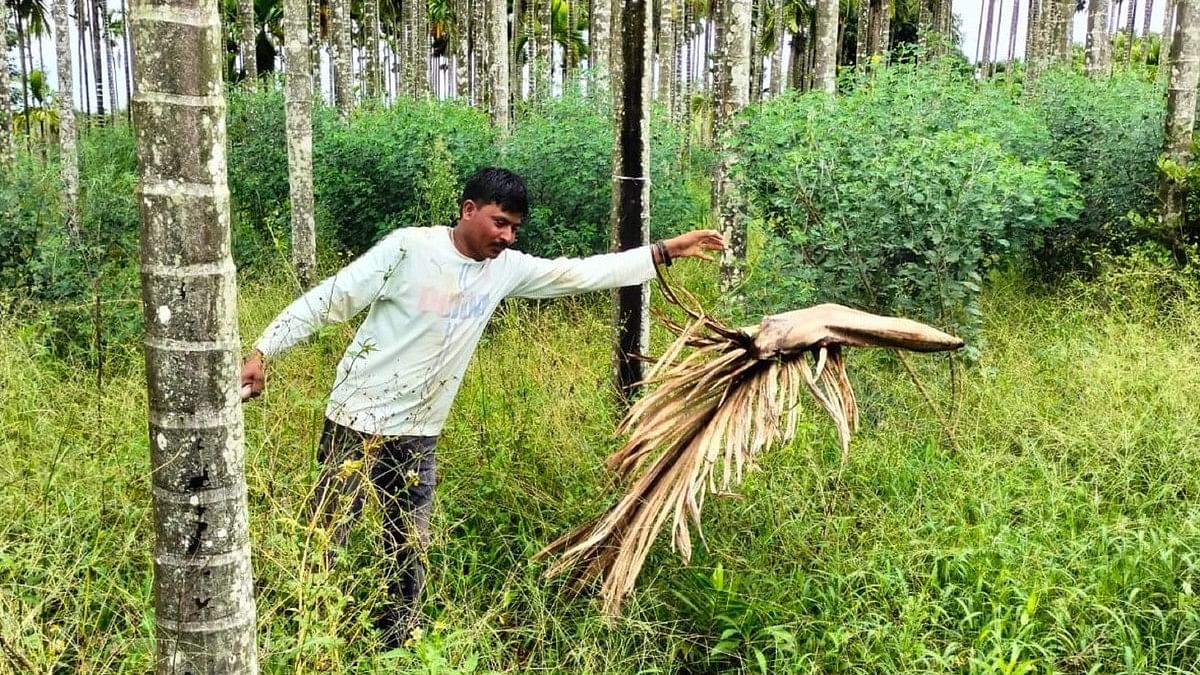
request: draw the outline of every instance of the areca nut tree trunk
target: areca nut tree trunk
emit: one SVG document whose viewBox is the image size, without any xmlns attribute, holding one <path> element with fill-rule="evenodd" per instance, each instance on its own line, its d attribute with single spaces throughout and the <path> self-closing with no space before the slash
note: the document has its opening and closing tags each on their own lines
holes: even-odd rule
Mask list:
<svg viewBox="0 0 1200 675">
<path fill-rule="evenodd" d="M 286 68 L 285 102 L 291 219 L 293 266 L 301 288 L 307 289 L 314 282 L 316 266 L 312 144 L 313 87 L 311 77 L 307 0 L 284 0 L 283 10 Z"/>
<path fill-rule="evenodd" d="M 100 25 L 104 20 L 104 11 L 103 0 L 95 0 L 92 6 L 92 16 L 90 24 L 91 34 L 91 48 L 93 61 L 94 81 L 97 105 L 96 111 L 98 124 L 103 124 L 106 113 L 103 71 L 102 44 Z"/>
<path fill-rule="evenodd" d="M 61 207 L 67 233 L 73 238 L 77 238 L 79 223 L 79 176 L 75 117 L 73 105 L 73 86 L 72 55 L 68 23 L 67 0 L 52 0 L 52 17 L 54 24 L 57 80 L 59 84 L 58 107 L 59 121 L 60 168 L 63 187 Z"/>
<path fill-rule="evenodd" d="M 243 421 L 238 382 L 240 344 L 237 327 L 235 267 L 232 260 L 225 152 L 226 148 L 222 29 L 216 0 L 134 0 L 131 25 L 138 55 L 135 71 L 139 91 L 132 104 L 139 173 L 137 196 L 140 214 L 141 287 L 145 321 L 144 345 L 154 514 L 154 581 L 157 673 L 256 674 L 255 619 L 244 463 Z"/>
<path fill-rule="evenodd" d="M 1144 4 L 1142 30 L 1141 33 L 1144 39 L 1148 39 L 1150 34 L 1153 8 L 1154 4 L 1154 0 L 1145 0 Z M 1150 62 L 1150 51 L 1148 41 L 1143 50 L 1143 62 L 1147 64 Z"/>
<path fill-rule="evenodd" d="M 746 249 L 747 219 L 741 196 L 731 174 L 734 156 L 728 139 L 733 135 L 735 115 L 749 103 L 749 88 L 750 26 L 752 15 L 752 0 L 729 0 L 723 17 L 725 41 L 723 52 L 725 83 L 719 104 L 723 109 L 720 114 L 721 126 L 715 130 L 720 149 L 714 180 L 715 202 L 717 206 L 721 232 L 728 244 L 720 259 L 721 285 L 723 292 L 730 292 L 741 284 Z"/>
<path fill-rule="evenodd" d="M 668 111 L 674 111 L 674 103 L 673 90 L 674 80 L 676 24 L 678 20 L 678 6 L 679 0 L 663 0 L 661 8 L 658 55 L 659 70 L 658 75 L 658 99 L 666 104 Z"/>
<path fill-rule="evenodd" d="M 256 52 L 256 36 L 254 0 L 239 0 L 237 5 L 239 29 L 239 50 L 242 56 L 244 78 L 246 83 L 253 88 L 256 84 L 258 75 Z"/>
<path fill-rule="evenodd" d="M 839 4 L 838 0 L 817 0 L 816 8 L 817 14 L 815 42 L 816 48 L 816 57 L 814 67 L 815 87 L 832 95 L 836 93 L 836 66 L 837 62 L 836 43 Z"/>
<path fill-rule="evenodd" d="M 118 94 L 114 51 L 115 43 L 111 32 L 108 12 L 102 4 L 102 19 L 101 28 L 105 53 L 105 58 L 110 105 L 110 116 L 115 124 L 117 117 L 117 104 Z"/>
<path fill-rule="evenodd" d="M 10 167 L 14 160 L 14 154 L 12 114 L 10 96 L 9 63 L 7 39 L 8 21 L 8 9 L 7 0 L 0 0 L 0 167 Z"/>
<path fill-rule="evenodd" d="M 770 79 L 770 88 L 772 96 L 777 96 L 782 93 L 784 84 L 783 63 L 784 41 L 785 34 L 784 27 L 784 0 L 771 0 L 772 8 L 774 47 L 771 54 L 770 68 L 771 72 Z"/>
<path fill-rule="evenodd" d="M 1088 18 L 1085 51 L 1085 72 L 1090 77 L 1102 76 L 1108 73 L 1110 66 L 1110 58 L 1111 46 L 1107 28 L 1107 20 L 1109 12 L 1109 0 L 1089 0 L 1088 7 Z"/>
<path fill-rule="evenodd" d="M 859 11 L 856 26 L 856 67 L 861 68 L 865 67 L 870 56 L 871 14 L 871 0 L 858 0 Z"/>
<path fill-rule="evenodd" d="M 349 0 L 331 0 L 331 31 L 332 35 L 334 102 L 339 113 L 344 119 L 351 114 L 354 102 L 353 98 L 351 60 L 351 21 L 349 9 Z"/>
<path fill-rule="evenodd" d="M 380 45 L 381 35 L 379 15 L 379 0 L 363 0 L 363 26 L 365 61 L 365 96 L 369 99 L 375 99 L 380 96 L 382 89 L 382 74 L 380 56 Z"/>
<path fill-rule="evenodd" d="M 490 52 L 489 77 L 491 84 L 491 120 L 503 137 L 509 133 L 510 117 L 510 88 L 508 59 L 509 55 L 508 36 L 507 5 L 506 0 L 489 0 L 490 15 L 487 22 L 489 32 L 488 39 Z"/>
<path fill-rule="evenodd" d="M 1188 167 L 1192 162 L 1193 129 L 1196 115 L 1197 86 L 1200 81 L 1200 0 L 1179 0 L 1170 60 L 1170 77 L 1167 90 L 1167 111 L 1164 136 L 1163 155 L 1165 160 L 1177 167 Z M 1181 262 L 1186 259 L 1184 244 L 1200 241 L 1193 223 L 1188 222 L 1186 205 L 1187 181 L 1180 171 L 1162 171 L 1160 179 L 1160 197 L 1162 204 L 1162 226 L 1169 245 Z"/>
<path fill-rule="evenodd" d="M 614 24 L 610 0 L 593 0 L 592 11 L 589 21 L 588 54 L 589 68 L 593 77 L 601 81 L 607 80 L 609 73 L 609 65 L 612 57 L 611 36 L 611 29 Z"/>
<path fill-rule="evenodd" d="M 996 0 L 988 0 L 985 4 L 986 15 L 980 20 L 984 25 L 982 40 L 982 57 L 978 64 L 981 76 L 986 77 L 989 72 L 989 67 L 992 57 L 993 18 L 995 13 Z"/>
<path fill-rule="evenodd" d="M 649 119 L 652 92 L 653 36 L 652 0 L 611 0 L 613 30 L 622 36 L 612 53 L 611 67 L 614 122 L 612 241 L 614 251 L 627 250 L 649 243 L 650 203 L 650 148 Z M 649 283 L 616 289 L 613 322 L 615 338 L 614 372 L 618 393 L 631 398 L 636 392 L 636 384 L 645 377 L 644 363 L 635 357 L 649 352 Z M 610 0 L 595 0 L 597 7 Z"/>
<path fill-rule="evenodd" d="M 1179 6 L 1179 0 L 1168 0 L 1165 8 L 1159 58 L 1158 76 L 1159 81 L 1166 81 L 1169 77 L 1170 70 L 1166 65 L 1171 52 Z"/>
<path fill-rule="evenodd" d="M 1126 23 L 1126 48 L 1125 63 L 1127 67 L 1132 64 L 1132 51 L 1135 34 L 1135 24 L 1137 4 L 1137 0 L 1128 0 Z"/>
</svg>

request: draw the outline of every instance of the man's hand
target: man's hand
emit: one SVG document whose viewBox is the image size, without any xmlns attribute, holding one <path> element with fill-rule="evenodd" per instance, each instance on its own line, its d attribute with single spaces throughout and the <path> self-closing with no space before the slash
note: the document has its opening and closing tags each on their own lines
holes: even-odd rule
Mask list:
<svg viewBox="0 0 1200 675">
<path fill-rule="evenodd" d="M 241 398 L 243 402 L 260 395 L 265 387 L 265 365 L 262 353 L 256 350 L 247 358 L 242 368 L 240 376 L 241 392 Z"/>
<path fill-rule="evenodd" d="M 711 262 L 716 259 L 709 255 L 704 251 L 716 251 L 725 249 L 725 242 L 721 234 L 715 230 L 695 230 L 664 241 L 671 259 L 692 257 L 706 260 Z"/>
</svg>

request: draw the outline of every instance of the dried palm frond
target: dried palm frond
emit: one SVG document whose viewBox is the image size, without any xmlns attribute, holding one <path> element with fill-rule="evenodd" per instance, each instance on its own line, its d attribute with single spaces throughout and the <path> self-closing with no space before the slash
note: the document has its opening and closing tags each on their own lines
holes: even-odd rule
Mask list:
<svg viewBox="0 0 1200 675">
<path fill-rule="evenodd" d="M 806 389 L 836 424 L 843 460 L 847 459 L 851 434 L 858 426 L 857 402 L 845 369 L 843 346 L 879 346 L 918 351 L 957 350 L 963 341 L 915 321 L 879 316 L 831 304 L 765 317 L 757 327 L 734 329 L 682 303 L 663 277 L 659 279 L 666 297 L 686 311 L 691 320 L 685 324 L 663 320 L 678 336 L 647 374 L 644 384 L 658 386 L 630 409 L 617 431 L 630 436 L 624 446 L 607 458 L 606 465 L 622 478 L 633 479 L 624 495 L 600 517 L 584 524 L 546 546 L 534 559 L 559 556 L 544 573 L 547 578 L 567 573 L 578 586 L 601 576 L 604 611 L 611 617 L 619 614 L 623 600 L 632 590 L 653 541 L 670 518 L 673 549 L 688 561 L 692 551 L 692 526 L 702 540 L 701 512 L 706 494 L 728 494 L 762 450 L 790 440 L 795 432 L 802 390 Z"/>
</svg>

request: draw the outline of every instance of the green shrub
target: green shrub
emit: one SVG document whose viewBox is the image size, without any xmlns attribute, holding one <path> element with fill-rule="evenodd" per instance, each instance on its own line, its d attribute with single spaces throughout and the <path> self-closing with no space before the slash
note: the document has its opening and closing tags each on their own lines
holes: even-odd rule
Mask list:
<svg viewBox="0 0 1200 675">
<path fill-rule="evenodd" d="M 1130 218 L 1130 214 L 1147 214 L 1156 207 L 1157 161 L 1163 138 L 1164 101 L 1159 85 L 1124 70 L 1110 78 L 1090 79 L 1072 71 L 1058 70 L 1043 74 L 1031 92 L 1030 102 L 1049 128 L 1053 141 L 1048 157 L 1065 163 L 1079 175 L 1085 205 L 1079 219 L 1056 230 L 1055 237 L 1047 239 L 1037 258 L 1042 272 L 1050 276 L 1091 267 L 1099 251 L 1106 249 L 1119 253 L 1151 234 Z"/>
<path fill-rule="evenodd" d="M 926 319 L 971 339 L 981 326 L 980 287 L 989 270 L 1021 259 L 1041 245 L 1043 233 L 1056 224 L 1074 218 L 1079 210 L 1077 178 L 1060 164 L 1032 159 L 1047 147 L 1049 136 L 1034 116 L 1016 106 L 1006 91 L 959 80 L 952 70 L 936 66 L 928 68 L 901 67 L 881 72 L 874 81 L 835 101 L 823 95 L 787 95 L 750 111 L 737 142 L 742 157 L 736 168 L 753 212 L 766 220 L 769 231 L 766 252 L 746 288 L 754 311 L 794 308 L 798 301 L 834 301 Z M 782 278 L 786 290 L 812 293 L 807 299 L 777 292 Z"/>
<path fill-rule="evenodd" d="M 539 255 L 582 255 L 609 250 L 612 183 L 613 126 L 610 105 L 606 97 L 591 97 L 574 94 L 543 102 L 522 119 L 505 146 L 503 165 L 521 175 L 529 187 L 532 213 L 522 229 L 518 248 Z M 658 239 L 683 231 L 702 218 L 707 206 L 707 193 L 688 184 L 689 166 L 680 159 L 684 138 L 682 131 L 660 122 L 665 115 L 652 115 L 651 136 L 651 234 Z"/>
<path fill-rule="evenodd" d="M 422 222 L 422 215 L 430 215 L 428 199 L 419 188 L 442 179 L 430 176 L 430 155 L 440 140 L 453 164 L 449 167 L 459 189 L 463 180 L 477 169 L 497 162 L 496 135 L 484 113 L 456 101 L 402 100 L 388 108 L 358 111 L 347 123 L 328 116 L 320 120 L 314 152 L 316 198 L 339 246 L 354 253 L 362 252 L 386 233 L 400 226 L 443 224 Z M 447 171 L 444 164 L 437 171 Z"/>
</svg>

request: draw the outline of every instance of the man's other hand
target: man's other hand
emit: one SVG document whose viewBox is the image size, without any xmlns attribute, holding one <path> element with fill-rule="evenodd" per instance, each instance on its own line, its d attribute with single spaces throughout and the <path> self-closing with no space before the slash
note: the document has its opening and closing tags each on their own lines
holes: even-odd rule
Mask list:
<svg viewBox="0 0 1200 675">
<path fill-rule="evenodd" d="M 671 259 L 692 257 L 703 259 L 711 262 L 716 259 L 709 255 L 705 251 L 717 251 L 725 249 L 725 240 L 717 230 L 695 230 L 664 241 Z"/>
<path fill-rule="evenodd" d="M 265 365 L 262 353 L 256 350 L 246 359 L 240 374 L 241 398 L 243 402 L 259 396 L 265 387 Z"/>
</svg>

